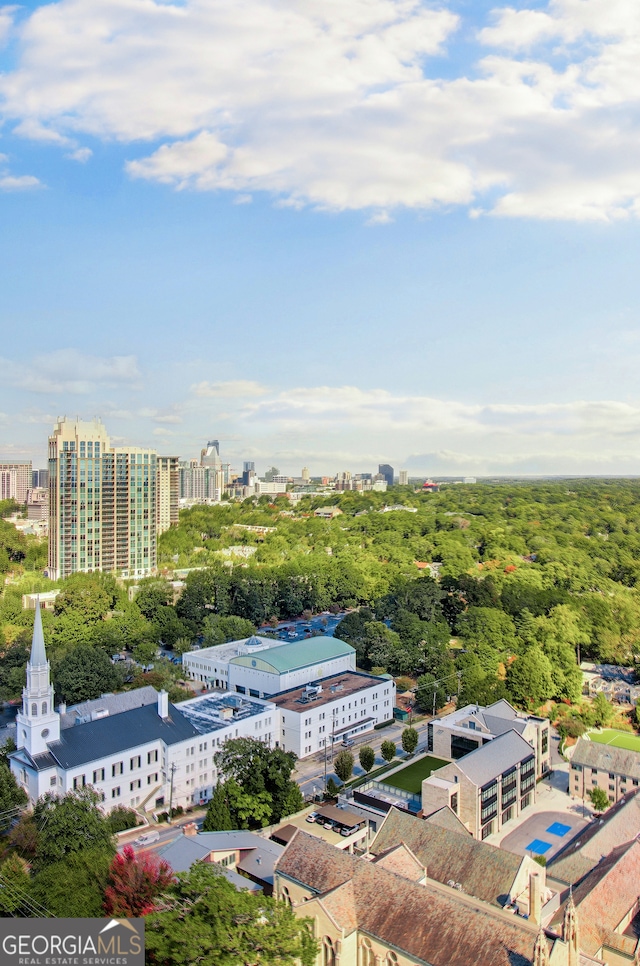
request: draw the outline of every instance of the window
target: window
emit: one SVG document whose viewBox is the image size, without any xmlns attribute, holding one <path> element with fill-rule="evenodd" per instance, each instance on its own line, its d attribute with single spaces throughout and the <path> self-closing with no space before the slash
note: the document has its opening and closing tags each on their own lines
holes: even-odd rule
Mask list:
<svg viewBox="0 0 640 966">
<path fill-rule="evenodd" d="M 324 935 L 322 942 L 322 966 L 336 966 L 336 951 L 333 942 L 330 937 Z"/>
<path fill-rule="evenodd" d="M 32 716 L 37 716 L 38 711 L 37 710 L 37 704 L 32 702 L 31 711 Z"/>
<path fill-rule="evenodd" d="M 47 702 L 43 702 L 42 704 L 42 708 L 41 709 L 42 715 L 46 715 L 47 713 Z"/>
<path fill-rule="evenodd" d="M 93 771 L 93 782 L 94 784 L 99 781 L 104 781 L 105 777 L 105 769 L 101 768 Z"/>
<path fill-rule="evenodd" d="M 140 788 L 141 786 L 141 782 L 140 778 L 130 782 L 130 791 L 133 791 Z"/>
<path fill-rule="evenodd" d="M 139 755 L 131 758 L 130 761 L 130 769 L 133 770 L 137 768 L 141 767 L 141 756 Z"/>
<path fill-rule="evenodd" d="M 158 773 L 152 773 L 154 774 L 149 774 L 147 778 L 147 784 L 149 785 L 153 783 L 151 782 L 157 782 L 158 778 Z"/>
<path fill-rule="evenodd" d="M 112 778 L 123 773 L 123 762 L 117 762 L 112 765 Z"/>
<path fill-rule="evenodd" d="M 50 778 L 50 786 L 55 786 L 57 782 L 55 775 Z"/>
<path fill-rule="evenodd" d="M 114 799 L 120 796 L 120 791 L 121 791 L 119 786 L 112 788 L 112 799 Z"/>
<path fill-rule="evenodd" d="M 86 780 L 85 775 L 80 775 L 73 778 L 73 786 L 74 790 L 84 787 L 86 784 Z"/>
</svg>

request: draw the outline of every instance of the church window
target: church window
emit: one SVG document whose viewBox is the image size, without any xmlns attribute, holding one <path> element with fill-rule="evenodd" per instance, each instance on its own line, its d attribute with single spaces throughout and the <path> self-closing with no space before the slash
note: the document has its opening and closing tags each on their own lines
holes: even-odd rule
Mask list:
<svg viewBox="0 0 640 966">
<path fill-rule="evenodd" d="M 322 966 L 336 966 L 336 951 L 333 942 L 329 936 L 324 936 L 322 942 L 322 949 L 323 953 L 322 960 Z"/>
<path fill-rule="evenodd" d="M 41 712 L 42 710 L 42 715 L 46 715 L 47 713 L 47 702 L 43 702 Z"/>
<path fill-rule="evenodd" d="M 375 955 L 369 939 L 365 939 L 360 947 L 360 966 L 375 966 Z"/>
<path fill-rule="evenodd" d="M 398 959 L 396 954 L 391 951 L 387 952 L 386 962 L 387 966 L 398 966 Z"/>
<path fill-rule="evenodd" d="M 41 733 L 41 738 L 45 739 L 49 737 L 50 732 L 48 728 L 44 728 Z"/>
<path fill-rule="evenodd" d="M 37 716 L 38 711 L 37 710 L 37 704 L 32 702 L 31 711 L 32 716 Z"/>
</svg>

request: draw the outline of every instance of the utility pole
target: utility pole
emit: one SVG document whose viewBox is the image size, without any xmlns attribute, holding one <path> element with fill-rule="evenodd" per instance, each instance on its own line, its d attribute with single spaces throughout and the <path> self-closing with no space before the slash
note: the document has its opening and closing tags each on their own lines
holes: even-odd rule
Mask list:
<svg viewBox="0 0 640 966">
<path fill-rule="evenodd" d="M 170 767 L 170 791 L 169 814 L 169 825 L 172 821 L 172 804 L 173 798 L 174 780 L 174 776 L 177 766 L 175 762 L 173 762 Z"/>
<path fill-rule="evenodd" d="M 324 744 L 324 790 L 326 794 L 327 788 L 327 738 L 325 733 Z"/>
</svg>

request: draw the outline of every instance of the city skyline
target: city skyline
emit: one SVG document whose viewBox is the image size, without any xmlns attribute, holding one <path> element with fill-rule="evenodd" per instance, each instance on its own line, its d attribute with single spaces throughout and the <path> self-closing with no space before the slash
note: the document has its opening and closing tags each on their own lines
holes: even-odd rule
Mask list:
<svg viewBox="0 0 640 966">
<path fill-rule="evenodd" d="M 0 452 L 5 459 L 42 461 L 47 433 L 60 415 L 101 416 L 117 441 L 193 456 L 214 432 L 232 464 L 276 462 L 285 472 L 369 469 L 383 461 L 419 474 L 640 474 L 640 428 L 638 283 L 640 189 L 634 49 L 640 35 L 640 19 L 633 1 L 524 0 L 517 10 L 505 4 L 392 0 L 229 5 L 221 0 L 139 5 L 129 0 L 97 10 L 68 1 L 32 3 L 0 10 L 0 213 L 0 285 L 4 341 L 0 354 Z"/>
</svg>

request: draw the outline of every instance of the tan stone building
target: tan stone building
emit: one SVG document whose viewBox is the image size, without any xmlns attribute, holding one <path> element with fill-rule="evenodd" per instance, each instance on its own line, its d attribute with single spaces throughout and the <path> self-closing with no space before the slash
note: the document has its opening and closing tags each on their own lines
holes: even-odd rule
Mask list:
<svg viewBox="0 0 640 966">
<path fill-rule="evenodd" d="M 516 731 L 510 730 L 486 743 L 459 759 L 440 768 L 422 782 L 422 810 L 426 816 L 446 806 L 450 807 L 471 834 L 478 839 L 483 839 L 500 830 L 505 823 L 516 817 L 536 800 L 536 758 L 532 746 Z"/>
<path fill-rule="evenodd" d="M 628 793 L 640 788 L 640 753 L 586 740 L 580 737 L 571 760 L 569 792 L 571 797 L 588 801 L 589 792 L 597 786 L 606 792 L 610 803 L 615 803 Z"/>
<path fill-rule="evenodd" d="M 431 879 L 427 868 L 402 841 L 368 860 L 335 849 L 331 846 L 298 830 L 275 867 L 275 896 L 291 904 L 297 916 L 308 920 L 319 945 L 316 966 L 512 966 L 581 966 L 598 961 L 580 956 L 578 922 L 572 900 L 567 901 L 558 930 L 552 933 L 541 926 L 540 884 L 544 879 L 544 869 L 531 877 L 534 900 L 528 919 L 506 912 L 489 903 Z"/>
</svg>

